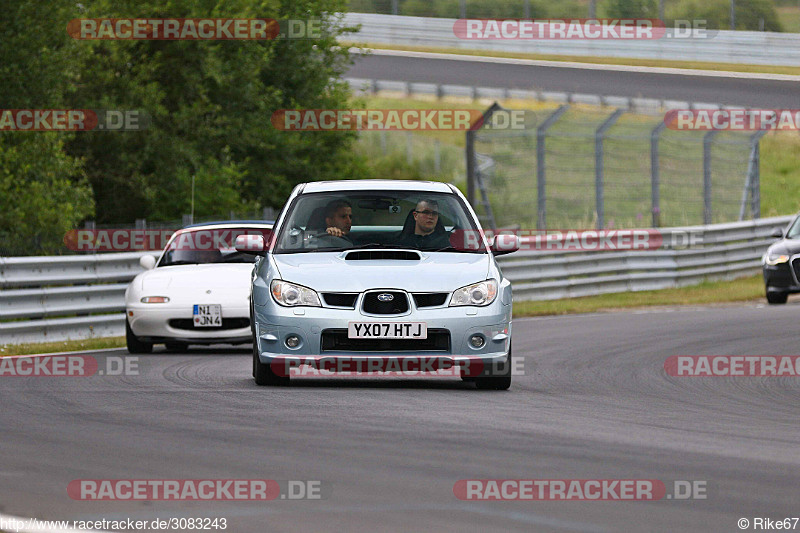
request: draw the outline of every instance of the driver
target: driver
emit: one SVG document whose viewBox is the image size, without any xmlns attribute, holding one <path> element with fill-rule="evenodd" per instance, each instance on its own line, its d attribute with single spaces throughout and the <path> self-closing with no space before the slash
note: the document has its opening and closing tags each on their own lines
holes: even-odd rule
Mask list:
<svg viewBox="0 0 800 533">
<path fill-rule="evenodd" d="M 332 236 L 343 238 L 350 240 L 349 234 L 352 226 L 352 207 L 350 203 L 345 200 L 338 199 L 332 201 L 326 206 L 325 213 L 326 233 Z"/>
</svg>

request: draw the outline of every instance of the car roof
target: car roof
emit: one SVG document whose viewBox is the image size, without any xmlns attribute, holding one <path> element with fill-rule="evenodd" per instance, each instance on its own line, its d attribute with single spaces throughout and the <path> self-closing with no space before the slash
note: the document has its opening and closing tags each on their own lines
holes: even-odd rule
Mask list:
<svg viewBox="0 0 800 533">
<path fill-rule="evenodd" d="M 449 184 L 441 182 L 425 181 L 399 180 L 345 180 L 312 182 L 305 184 L 301 194 L 324 192 L 358 191 L 383 190 L 395 190 L 451 193 L 452 191 Z"/>
<path fill-rule="evenodd" d="M 192 229 L 209 228 L 224 229 L 248 227 L 255 228 L 270 228 L 274 225 L 274 221 L 256 220 L 229 220 L 225 221 L 215 221 L 188 225 L 183 227 L 182 229 Z"/>
</svg>

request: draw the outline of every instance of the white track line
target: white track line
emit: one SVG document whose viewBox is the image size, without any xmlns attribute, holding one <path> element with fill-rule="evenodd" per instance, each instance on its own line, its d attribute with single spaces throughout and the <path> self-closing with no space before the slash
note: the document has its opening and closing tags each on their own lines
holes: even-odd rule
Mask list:
<svg viewBox="0 0 800 533">
<path fill-rule="evenodd" d="M 800 81 L 800 75 L 792 75 L 761 73 L 721 71 L 660 67 L 600 64 L 573 62 L 524 59 L 454 54 L 366 48 L 350 47 L 350 53 L 359 54 L 366 50 L 372 55 L 383 56 L 406 57 L 428 59 L 439 59 L 459 61 L 547 67 L 626 72 L 691 76 L 779 81 Z"/>
</svg>

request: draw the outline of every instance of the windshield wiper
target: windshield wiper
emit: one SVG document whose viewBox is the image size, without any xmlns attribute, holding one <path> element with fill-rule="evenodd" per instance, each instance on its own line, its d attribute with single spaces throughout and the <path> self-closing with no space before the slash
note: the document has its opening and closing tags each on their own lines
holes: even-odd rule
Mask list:
<svg viewBox="0 0 800 533">
<path fill-rule="evenodd" d="M 379 243 L 367 243 L 350 248 L 347 250 L 354 250 L 371 248 L 388 249 L 419 250 L 416 248 L 404 245 L 395 244 Z"/>
<path fill-rule="evenodd" d="M 180 261 L 171 261 L 171 262 L 160 265 L 158 266 L 171 266 L 182 265 L 199 264 L 201 264 L 195 261 L 178 260 Z"/>
<path fill-rule="evenodd" d="M 441 248 L 432 250 L 428 250 L 424 249 L 420 251 L 437 252 L 442 252 L 446 251 L 446 252 L 469 253 L 485 253 L 485 251 L 478 249 L 479 250 L 462 249 L 451 246 Z"/>
</svg>

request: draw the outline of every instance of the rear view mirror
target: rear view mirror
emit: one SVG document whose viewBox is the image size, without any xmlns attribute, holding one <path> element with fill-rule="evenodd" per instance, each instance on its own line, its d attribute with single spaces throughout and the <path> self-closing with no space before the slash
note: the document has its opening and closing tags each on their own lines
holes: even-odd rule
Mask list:
<svg viewBox="0 0 800 533">
<path fill-rule="evenodd" d="M 265 251 L 265 240 L 263 235 L 257 234 L 247 234 L 243 235 L 239 235 L 236 239 L 235 244 L 235 249 L 240 252 L 260 255 L 264 255 Z"/>
</svg>

